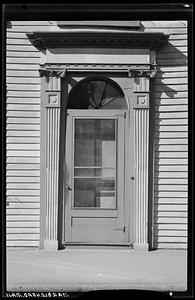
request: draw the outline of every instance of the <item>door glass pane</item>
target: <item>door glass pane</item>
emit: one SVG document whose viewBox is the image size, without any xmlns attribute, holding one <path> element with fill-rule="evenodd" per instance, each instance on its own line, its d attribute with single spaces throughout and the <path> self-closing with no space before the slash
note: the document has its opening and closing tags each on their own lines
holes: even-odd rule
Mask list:
<svg viewBox="0 0 195 300">
<path fill-rule="evenodd" d="M 116 208 L 116 128 L 116 119 L 75 119 L 75 136 L 74 169 L 74 207 Z"/>
</svg>

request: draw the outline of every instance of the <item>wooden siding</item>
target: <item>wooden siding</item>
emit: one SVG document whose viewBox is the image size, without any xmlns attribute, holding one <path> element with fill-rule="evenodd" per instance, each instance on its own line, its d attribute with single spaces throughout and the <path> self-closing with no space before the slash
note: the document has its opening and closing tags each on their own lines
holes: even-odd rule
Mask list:
<svg viewBox="0 0 195 300">
<path fill-rule="evenodd" d="M 38 70 L 40 61 L 40 52 L 31 44 L 26 35 L 26 32 L 31 31 L 49 30 L 49 22 L 28 22 L 12 21 L 12 27 L 7 29 L 7 69 L 6 73 L 7 95 L 7 169 L 7 224 L 6 228 L 7 232 L 7 247 L 39 247 L 40 231 L 40 92 L 41 88 L 40 83 L 40 78 Z"/>
<path fill-rule="evenodd" d="M 153 245 L 157 248 L 187 248 L 187 184 L 188 168 L 187 164 L 188 152 L 188 118 L 187 51 L 187 21 L 145 21 L 141 23 L 147 32 L 163 32 L 170 35 L 169 43 L 157 52 L 157 75 L 152 84 L 151 100 L 154 111 L 154 138 L 154 182 L 153 225 Z M 17 247 L 39 247 L 40 197 L 39 183 L 40 179 L 40 98 L 40 79 L 38 71 L 41 55 L 39 51 L 32 45 L 26 36 L 26 32 L 37 31 L 61 30 L 55 21 L 12 21 L 12 27 L 7 29 L 7 131 L 7 245 Z"/>
<path fill-rule="evenodd" d="M 152 84 L 152 104 L 154 112 L 154 121 L 155 125 L 154 130 L 154 178 L 153 221 L 153 244 L 155 248 L 168 248 L 173 249 L 178 248 L 187 249 L 187 213 L 188 209 L 187 205 L 188 189 L 187 171 L 188 167 L 188 102 L 187 93 L 188 89 L 187 66 L 187 21 L 151 21 L 142 22 L 146 31 L 160 31 L 170 35 L 168 44 L 162 48 L 157 53 L 157 75 Z"/>
</svg>

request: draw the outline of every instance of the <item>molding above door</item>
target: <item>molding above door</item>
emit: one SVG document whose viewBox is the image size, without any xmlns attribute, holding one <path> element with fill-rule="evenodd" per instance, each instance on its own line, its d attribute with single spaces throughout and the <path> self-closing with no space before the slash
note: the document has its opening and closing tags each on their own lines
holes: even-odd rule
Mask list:
<svg viewBox="0 0 195 300">
<path fill-rule="evenodd" d="M 161 32 L 142 32 L 132 31 L 110 30 L 99 30 L 93 31 L 89 30 L 81 30 L 77 29 L 73 31 L 69 30 L 58 31 L 36 32 L 30 32 L 26 34 L 30 40 L 32 44 L 40 50 L 44 50 L 48 48 L 63 48 L 67 46 L 70 47 L 79 47 L 83 46 L 88 47 L 103 47 L 136 48 L 134 47 L 149 49 L 156 49 L 160 47 L 167 42 L 169 36 Z"/>
</svg>

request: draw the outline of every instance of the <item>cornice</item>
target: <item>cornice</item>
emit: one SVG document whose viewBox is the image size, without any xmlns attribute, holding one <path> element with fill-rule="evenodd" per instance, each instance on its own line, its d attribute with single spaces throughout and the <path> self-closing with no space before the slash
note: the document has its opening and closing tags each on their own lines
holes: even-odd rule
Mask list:
<svg viewBox="0 0 195 300">
<path fill-rule="evenodd" d="M 148 77 L 153 78 L 155 75 L 157 71 L 156 70 L 156 65 L 149 64 L 147 65 L 143 64 L 137 65 L 119 65 L 103 64 L 105 65 L 93 64 L 94 65 L 86 64 L 65 64 L 61 65 L 60 63 L 59 65 L 53 64 L 55 65 L 49 64 L 43 64 L 45 65 L 40 65 L 40 67 L 39 72 L 41 77 L 45 76 L 48 77 L 61 77 L 61 78 L 65 77 L 66 73 L 69 72 L 95 72 L 99 71 L 104 72 L 127 72 L 128 77 Z"/>
<path fill-rule="evenodd" d="M 124 32 L 116 31 L 113 32 L 109 30 L 107 31 L 78 31 L 71 32 L 73 31 L 55 31 L 45 32 L 31 32 L 26 34 L 33 45 L 39 49 L 39 50 L 43 50 L 49 48 L 60 48 L 70 46 L 79 47 L 83 46 L 88 47 L 103 47 L 136 48 L 141 48 L 156 49 L 160 47 L 167 42 L 169 35 L 159 32 L 146 32 L 128 31 Z"/>
</svg>

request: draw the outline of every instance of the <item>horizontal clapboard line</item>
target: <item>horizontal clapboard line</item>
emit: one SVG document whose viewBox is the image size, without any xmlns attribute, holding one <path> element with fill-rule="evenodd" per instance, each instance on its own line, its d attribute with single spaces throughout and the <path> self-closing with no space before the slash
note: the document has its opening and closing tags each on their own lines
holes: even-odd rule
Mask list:
<svg viewBox="0 0 195 300">
<path fill-rule="evenodd" d="M 12 196 L 7 196 L 7 199 L 6 200 L 11 202 L 15 201 L 13 202 L 29 203 L 27 202 L 31 203 L 40 202 L 40 197 L 36 195 L 32 197 L 33 196 L 28 196 L 29 195 L 25 196 L 18 197 Z"/>
<path fill-rule="evenodd" d="M 22 117 L 26 119 L 28 117 L 33 118 L 37 118 L 39 117 L 40 119 L 40 111 L 25 111 L 25 114 L 24 111 L 18 110 L 9 110 L 11 111 L 7 111 L 6 114 L 7 117 L 14 117 L 18 116 L 18 117 L 22 118 Z"/>
<path fill-rule="evenodd" d="M 7 144 L 6 146 L 6 150 L 12 150 L 16 151 L 16 150 L 20 151 L 24 150 L 22 151 L 40 151 L 40 145 L 34 144 L 26 144 L 24 147 L 24 144 Z"/>
<path fill-rule="evenodd" d="M 178 171 L 180 172 L 174 171 L 176 172 L 168 171 L 164 170 L 166 171 L 159 171 L 161 172 L 155 171 L 155 178 L 187 178 L 188 176 L 188 172 L 184 171 Z"/>
<path fill-rule="evenodd" d="M 188 197 L 188 195 L 187 191 L 154 191 L 154 195 L 155 197 L 159 196 L 157 197 L 163 197 L 161 198 L 166 197 L 164 198 L 170 197 L 174 198 L 183 197 Z"/>
<path fill-rule="evenodd" d="M 188 117 L 188 113 L 186 112 L 179 112 L 181 113 L 175 112 L 155 112 L 154 116 L 155 120 L 156 118 L 160 119 L 164 118 L 167 119 L 165 118 L 170 119 L 187 119 Z"/>
<path fill-rule="evenodd" d="M 186 138 L 181 139 L 173 138 L 169 139 L 163 138 L 158 139 L 160 138 L 155 138 L 155 144 L 158 145 L 186 145 L 188 144 L 188 140 L 184 139 Z"/>
<path fill-rule="evenodd" d="M 41 81 L 41 78 L 37 76 L 32 77 L 32 76 L 25 77 L 23 76 L 7 76 L 6 79 L 6 81 L 9 87 L 9 84 L 13 84 L 13 83 L 17 85 L 20 84 L 27 84 L 36 85 L 34 84 L 40 85 Z"/>
<path fill-rule="evenodd" d="M 40 118 L 27 118 L 24 116 L 17 117 L 17 116 L 15 117 L 8 117 L 7 120 L 7 124 L 40 124 Z"/>
<path fill-rule="evenodd" d="M 23 137 L 21 138 L 26 137 L 40 137 L 40 131 L 38 130 L 25 131 L 11 130 L 7 130 L 7 137 Z"/>
<path fill-rule="evenodd" d="M 7 151 L 6 155 L 12 157 L 12 156 L 16 157 L 14 156 L 19 156 L 24 157 L 22 156 L 33 157 L 40 157 L 40 151 L 31 151 L 30 149 L 23 151 L 17 149 L 13 151 L 7 150 Z"/>
<path fill-rule="evenodd" d="M 7 200 L 8 208 L 8 209 L 15 208 L 33 209 L 35 208 L 39 209 L 40 207 L 40 202 L 30 203 L 29 202 L 25 203 L 18 202 L 14 201 L 15 202 L 11 201 L 13 202 Z"/>
<path fill-rule="evenodd" d="M 40 131 L 40 125 L 34 125 L 18 124 L 7 124 L 6 128 L 7 130 L 11 130 L 16 131 L 16 130 L 31 131 Z"/>
<path fill-rule="evenodd" d="M 21 86 L 25 85 L 23 86 L 28 86 L 32 87 L 30 86 L 35 86 L 35 85 L 39 87 L 40 85 L 40 77 L 39 80 L 36 82 L 31 82 L 28 78 L 26 83 L 24 78 L 24 81 L 19 80 L 21 81 L 19 82 L 8 82 L 8 79 L 7 81 L 7 89 L 9 89 L 11 87 L 15 86 L 17 87 L 21 85 Z M 9 79 L 11 77 L 6 77 Z"/>
<path fill-rule="evenodd" d="M 151 90 L 153 99 L 158 98 L 164 99 L 168 99 L 173 97 L 173 92 L 169 92 L 169 94 L 167 90 L 167 92 L 160 91 L 162 92 L 152 91 Z M 175 99 L 184 98 L 184 97 L 187 98 L 188 96 L 188 92 L 186 91 L 179 91 L 175 93 L 174 92 L 174 97 Z"/>
<path fill-rule="evenodd" d="M 7 64 L 6 65 L 6 73 L 9 69 L 10 71 L 14 70 L 13 71 L 17 70 L 24 71 L 33 70 L 35 71 L 36 69 L 37 73 L 40 67 L 40 65 L 38 64 L 29 64 L 19 63 L 15 63 L 11 64 L 9 63 Z"/>
<path fill-rule="evenodd" d="M 178 119 L 155 119 L 155 124 L 161 126 L 166 125 L 164 126 L 170 125 L 171 125 L 171 124 L 175 126 L 176 125 L 188 125 L 188 119 L 186 118 L 181 119 L 177 118 Z"/>
<path fill-rule="evenodd" d="M 36 53 L 40 53 L 40 51 L 35 47 L 29 44 L 25 45 L 25 49 L 24 46 L 18 45 L 12 45 L 8 44 L 7 46 L 6 44 L 6 51 L 10 52 L 10 53 L 14 52 L 12 53 L 19 53 L 17 54 L 25 52 L 26 53 L 31 52 L 29 53 L 33 52 Z"/>
<path fill-rule="evenodd" d="M 175 76 L 174 78 L 172 77 L 167 78 L 166 76 L 166 78 L 158 77 L 154 79 L 155 84 L 160 85 L 160 84 L 162 85 L 166 84 L 171 85 L 183 85 L 188 83 L 188 78 L 186 77 L 179 77 Z"/>
<path fill-rule="evenodd" d="M 162 79 L 169 79 L 174 78 L 172 79 L 177 78 L 177 79 L 181 78 L 185 78 L 184 79 L 188 78 L 188 73 L 184 71 L 175 71 L 177 70 L 169 72 L 168 71 L 166 72 L 167 71 L 161 72 L 163 71 L 157 71 L 156 75 L 155 76 L 155 81 L 159 79 L 159 80 Z"/>
<path fill-rule="evenodd" d="M 32 99 L 34 98 L 25 98 L 17 97 L 19 98 L 10 97 L 8 98 L 7 99 L 7 104 L 15 104 L 24 105 L 22 104 L 27 105 L 41 105 L 41 99 L 39 97 Z"/>
<path fill-rule="evenodd" d="M 11 182 L 14 183 L 24 183 L 22 182 L 26 183 L 25 182 L 37 183 L 38 182 L 39 184 L 40 180 L 40 176 L 24 176 L 26 177 L 18 176 L 11 176 L 7 175 L 6 180 L 7 183 Z"/>
<path fill-rule="evenodd" d="M 169 159 L 178 157 L 176 158 L 186 158 L 187 160 L 188 156 L 188 152 L 173 152 L 169 153 L 168 151 L 166 152 L 155 152 L 155 154 L 154 154 L 157 159 L 160 158 L 167 158 Z"/>
<path fill-rule="evenodd" d="M 186 52 L 169 52 L 167 48 L 167 52 L 161 53 L 163 52 L 159 52 L 156 57 L 156 60 L 163 59 L 184 59 L 184 55 L 187 59 L 188 54 L 186 50 Z"/>
<path fill-rule="evenodd" d="M 6 106 L 6 110 L 8 111 L 15 110 L 13 111 L 29 110 L 36 111 L 40 111 L 40 104 L 32 104 L 34 105 L 30 104 L 7 104 Z"/>
<path fill-rule="evenodd" d="M 9 196 L 24 196 L 28 195 L 30 196 L 39 195 L 40 197 L 40 190 L 7 190 L 6 195 Z"/>
<path fill-rule="evenodd" d="M 14 215 L 18 213 L 22 214 L 26 216 L 31 215 L 35 215 L 40 216 L 40 210 L 39 208 L 35 209 L 37 208 L 31 209 L 26 209 L 22 208 L 24 209 L 8 209 L 7 212 L 9 216 Z"/>
<path fill-rule="evenodd" d="M 40 168 L 40 164 L 36 163 L 36 164 L 34 163 L 32 164 L 28 162 L 28 163 L 19 164 L 13 163 L 8 163 L 6 169 L 9 170 L 11 169 L 16 171 L 17 170 L 25 170 L 23 169 L 32 170 L 38 170 L 39 172 Z"/>
<path fill-rule="evenodd" d="M 188 179 L 186 178 L 168 178 L 164 177 L 166 178 L 155 178 L 154 180 L 154 184 L 157 185 L 164 184 L 168 185 L 177 184 L 181 184 L 183 185 L 188 184 Z M 9 178 L 11 178 L 10 180 L 13 180 L 14 178 L 12 179 L 12 177 Z"/>
</svg>

